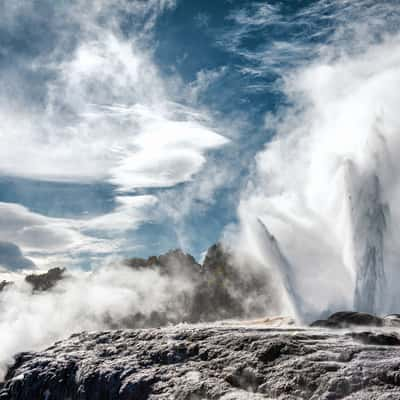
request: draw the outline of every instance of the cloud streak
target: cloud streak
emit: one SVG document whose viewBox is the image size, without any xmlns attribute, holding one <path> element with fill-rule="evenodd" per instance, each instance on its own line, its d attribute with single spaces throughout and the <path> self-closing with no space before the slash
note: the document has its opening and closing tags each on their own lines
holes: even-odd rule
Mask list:
<svg viewBox="0 0 400 400">
<path fill-rule="evenodd" d="M 248 6 L 235 8 L 226 19 L 231 25 L 223 31 L 219 40 L 219 45 L 240 57 L 246 62 L 240 68 L 243 74 L 255 77 L 265 77 L 274 74 L 279 77 L 285 71 L 289 69 L 302 66 L 310 62 L 317 57 L 327 57 L 332 58 L 340 56 L 341 51 L 351 48 L 355 51 L 363 51 L 369 43 L 381 39 L 385 34 L 394 33 L 397 29 L 397 23 L 396 2 L 392 1 L 379 2 L 358 0 L 354 1 L 323 0 L 307 5 L 297 7 L 282 3 L 273 5 L 263 2 L 250 2 Z"/>
</svg>

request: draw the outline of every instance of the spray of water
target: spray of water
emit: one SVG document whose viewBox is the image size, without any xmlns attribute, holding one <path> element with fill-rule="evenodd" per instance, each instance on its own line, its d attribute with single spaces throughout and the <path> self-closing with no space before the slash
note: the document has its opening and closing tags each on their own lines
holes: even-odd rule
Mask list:
<svg viewBox="0 0 400 400">
<path fill-rule="evenodd" d="M 247 189 L 243 194 L 239 209 L 243 229 L 241 239 L 254 244 L 254 240 L 268 267 L 274 269 L 283 289 L 285 300 L 289 311 L 306 320 L 326 312 L 344 308 L 380 314 L 399 309 L 396 293 L 396 282 L 399 275 L 399 256 L 400 192 L 400 113 L 400 35 L 394 31 L 386 32 L 381 18 L 365 20 L 375 22 L 369 30 L 363 19 L 366 15 L 360 15 L 358 25 L 354 25 L 349 43 L 338 39 L 322 49 L 313 60 L 295 68 L 283 76 L 283 91 L 291 105 L 273 118 L 267 118 L 267 123 L 276 133 L 273 140 L 257 155 L 255 172 Z M 365 12 L 373 10 L 371 4 L 365 4 Z M 375 36 L 377 25 L 381 31 Z"/>
</svg>

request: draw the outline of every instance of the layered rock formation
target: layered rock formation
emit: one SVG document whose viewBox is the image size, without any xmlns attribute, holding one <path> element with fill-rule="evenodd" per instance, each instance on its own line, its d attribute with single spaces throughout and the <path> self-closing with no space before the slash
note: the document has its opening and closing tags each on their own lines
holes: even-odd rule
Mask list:
<svg viewBox="0 0 400 400">
<path fill-rule="evenodd" d="M 256 399 L 323 399 L 384 400 L 400 398 L 400 341 L 397 334 L 386 330 L 346 332 L 306 328 L 272 328 L 265 325 L 257 326 L 199 326 L 182 325 L 174 327 L 158 329 L 108 331 L 77 334 L 40 352 L 20 354 L 16 359 L 16 363 L 9 371 L 0 392 L 0 400 L 107 400 L 143 400 Z"/>
</svg>

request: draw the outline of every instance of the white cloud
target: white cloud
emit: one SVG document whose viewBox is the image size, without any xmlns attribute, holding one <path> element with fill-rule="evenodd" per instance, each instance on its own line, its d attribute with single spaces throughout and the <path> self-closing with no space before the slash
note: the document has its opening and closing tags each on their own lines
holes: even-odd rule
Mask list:
<svg viewBox="0 0 400 400">
<path fill-rule="evenodd" d="M 41 215 L 31 212 L 24 207 L 16 204 L 8 203 L 0 203 L 0 240 L 5 241 L 11 241 L 27 251 L 35 251 L 52 252 L 58 250 L 65 250 L 73 246 L 82 241 L 83 237 L 75 231 L 70 229 L 65 220 L 45 217 Z"/>
<path fill-rule="evenodd" d="M 28 73 L 6 70 L 0 77 L 0 126 L 0 174 L 50 181 L 89 182 L 105 181 L 116 185 L 118 195 L 140 188 L 163 188 L 194 180 L 206 163 L 208 151 L 224 146 L 229 140 L 216 132 L 207 111 L 179 104 L 175 94 L 189 91 L 176 76 L 162 77 L 152 58 L 152 43 L 151 30 L 158 16 L 165 10 L 176 5 L 174 0 L 129 1 L 117 0 L 112 2 L 77 0 L 67 5 L 54 6 L 52 2 L 43 0 L 43 4 L 52 15 L 48 28 L 55 31 L 53 47 L 22 64 Z M 4 219 L 9 212 L 6 229 L 0 228 L 0 240 L 7 235 L 25 251 L 46 253 L 50 256 L 57 252 L 82 252 L 115 247 L 88 235 L 98 231 L 122 232 L 132 229 L 151 218 L 149 210 L 156 201 L 154 197 L 117 197 L 117 208 L 111 213 L 86 222 L 44 217 L 14 205 L 4 205 L 0 217 Z M 36 24 L 40 19 L 35 10 L 20 3 L 3 7 L 8 20 L 0 22 L 12 34 L 18 26 L 19 17 Z M 28 93 L 36 78 L 40 83 L 40 101 L 16 94 L 10 103 L 7 89 L 11 81 L 16 93 Z M 128 34 L 120 29 L 121 15 L 132 17 L 132 31 Z"/>
<path fill-rule="evenodd" d="M 216 69 L 201 70 L 196 73 L 196 79 L 190 84 L 189 89 L 189 93 L 191 97 L 192 97 L 194 101 L 198 101 L 199 96 L 204 95 L 207 91 L 213 84 L 217 82 L 226 74 L 228 70 L 228 66 L 224 66 Z"/>
<path fill-rule="evenodd" d="M 82 253 L 96 255 L 101 254 L 105 255 L 118 250 L 119 246 L 123 242 L 122 235 L 128 230 L 137 228 L 140 224 L 151 219 L 151 208 L 158 202 L 154 196 L 116 196 L 117 207 L 112 212 L 100 216 L 84 219 L 51 218 L 35 213 L 20 205 L 11 203 L 0 203 L 0 241 L 14 243 L 23 249 L 24 253 L 33 259 L 37 265 L 43 268 L 57 264 L 68 265 L 75 261 L 68 257 L 72 255 L 77 256 Z M 95 236 L 102 231 L 113 233 L 113 239 L 100 239 Z"/>
<path fill-rule="evenodd" d="M 12 243 L 0 241 L 0 267 L 7 269 L 14 270 L 31 269 L 35 267 L 34 263 L 23 255 L 19 247 Z"/>
<path fill-rule="evenodd" d="M 268 76 L 272 73 L 282 76 L 291 68 L 304 66 L 316 57 L 323 55 L 333 57 L 340 56 L 342 50 L 351 46 L 355 51 L 363 51 L 369 43 L 373 42 L 384 34 L 396 32 L 398 26 L 397 11 L 397 2 L 389 0 L 378 2 L 371 0 L 356 0 L 350 1 L 328 0 L 322 0 L 309 5 L 299 5 L 293 8 L 283 3 L 273 5 L 268 3 L 255 1 L 238 7 L 231 12 L 227 19 L 229 24 L 221 33 L 218 43 L 223 47 L 243 59 L 246 63 L 237 65 L 243 74 L 259 77 Z M 255 44 L 250 48 L 247 44 L 250 39 Z M 269 82 L 264 82 L 264 89 L 269 86 Z"/>
<path fill-rule="evenodd" d="M 143 123 L 143 130 L 131 144 L 138 150 L 127 155 L 121 159 L 118 166 L 112 169 L 112 182 L 118 185 L 123 189 L 128 190 L 140 187 L 164 187 L 173 186 L 179 183 L 191 180 L 194 174 L 198 173 L 205 162 L 204 151 L 208 149 L 215 148 L 227 143 L 226 139 L 195 121 L 170 121 L 158 117 Z"/>
<path fill-rule="evenodd" d="M 75 51 L 58 62 L 55 58 L 38 60 L 35 69 L 49 69 L 56 77 L 47 83 L 47 105 L 41 114 L 33 113 L 21 104 L 8 107 L 6 99 L 0 99 L 0 139 L 3 144 L 0 149 L 0 173 L 39 179 L 78 181 L 109 180 L 126 188 L 153 186 L 171 186 L 191 179 L 202 167 L 206 151 L 223 145 L 228 141 L 208 127 L 189 108 L 184 115 L 176 110 L 149 53 L 140 48 L 134 39 L 127 39 L 107 28 L 96 26 L 82 36 Z"/>
<path fill-rule="evenodd" d="M 86 230 L 99 230 L 115 232 L 123 232 L 136 227 L 141 223 L 150 219 L 150 210 L 157 202 L 157 198 L 153 196 L 117 196 L 116 199 L 117 207 L 110 213 L 80 222 L 81 229 Z"/>
</svg>

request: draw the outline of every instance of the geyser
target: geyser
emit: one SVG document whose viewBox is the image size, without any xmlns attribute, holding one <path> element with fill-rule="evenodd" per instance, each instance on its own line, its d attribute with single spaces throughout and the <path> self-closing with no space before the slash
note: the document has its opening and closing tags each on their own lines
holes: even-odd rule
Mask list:
<svg viewBox="0 0 400 400">
<path fill-rule="evenodd" d="M 382 201 L 382 190 L 379 176 L 375 173 L 363 177 L 358 175 L 355 167 L 352 163 L 348 163 L 348 177 L 349 217 L 352 228 L 352 243 L 354 251 L 355 286 L 354 299 L 354 309 L 367 312 L 378 312 L 384 309 L 384 300 L 386 293 L 385 262 L 384 263 L 385 253 L 386 220 L 388 216 L 388 207 Z"/>
<path fill-rule="evenodd" d="M 395 283 L 399 276 L 398 259 L 400 215 L 400 163 L 400 116 L 398 110 L 400 102 L 400 36 L 391 34 L 367 42 L 359 36 L 357 50 L 349 42 L 346 47 L 340 40 L 340 49 L 333 45 L 314 61 L 283 76 L 283 90 L 291 105 L 268 122 L 276 132 L 274 138 L 257 157 L 255 173 L 247 190 L 243 193 L 239 213 L 244 228 L 242 237 L 249 243 L 257 236 L 256 247 L 265 255 L 265 264 L 277 272 L 289 312 L 297 313 L 300 319 L 307 320 L 329 311 L 351 309 L 378 314 L 398 311 L 400 305 L 397 299 Z M 261 220 L 266 229 L 263 234 L 257 221 Z M 249 235 L 250 220 L 254 224 Z"/>
</svg>

